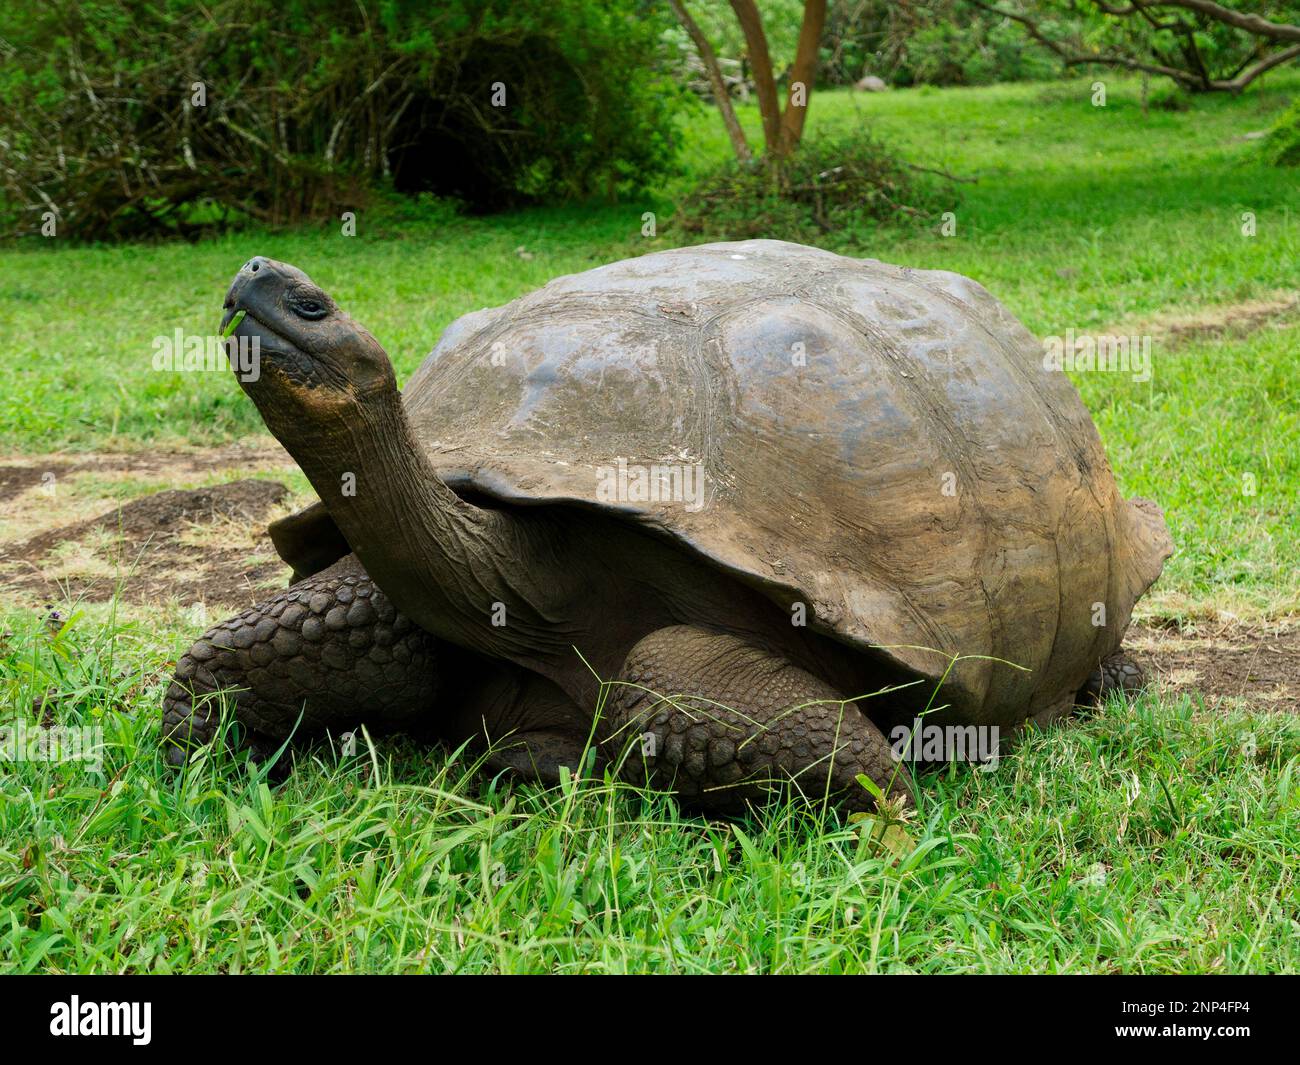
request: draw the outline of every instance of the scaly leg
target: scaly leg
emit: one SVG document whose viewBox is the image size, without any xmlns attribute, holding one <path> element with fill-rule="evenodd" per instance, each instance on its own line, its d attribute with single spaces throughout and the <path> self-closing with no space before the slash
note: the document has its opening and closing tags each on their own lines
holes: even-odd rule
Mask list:
<svg viewBox="0 0 1300 1065">
<path fill-rule="evenodd" d="M 226 692 L 247 744 L 261 757 L 273 752 L 287 737 L 306 738 L 364 723 L 375 732 L 398 731 L 420 725 L 428 717 L 439 688 L 435 639 L 401 616 L 352 555 L 206 632 L 181 659 L 163 702 L 163 734 L 167 760 L 174 765 L 184 764 L 187 748 L 209 744 L 218 730 L 219 692 Z"/>
<path fill-rule="evenodd" d="M 885 738 L 860 710 L 816 676 L 737 637 L 674 625 L 645 636 L 628 655 L 621 682 L 613 688 L 599 729 L 604 751 L 627 781 L 673 788 L 690 804 L 711 813 L 736 813 L 752 802 L 761 802 L 778 782 L 793 782 L 811 799 L 827 796 L 851 810 L 873 810 L 876 800 L 855 778 L 864 773 L 887 794 L 911 802 L 908 771 L 895 761 Z"/>
</svg>

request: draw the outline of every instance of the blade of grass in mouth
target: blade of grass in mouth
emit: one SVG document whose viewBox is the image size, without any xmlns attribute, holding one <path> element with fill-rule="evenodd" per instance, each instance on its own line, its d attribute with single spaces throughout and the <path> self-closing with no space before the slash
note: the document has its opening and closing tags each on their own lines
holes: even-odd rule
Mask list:
<svg viewBox="0 0 1300 1065">
<path fill-rule="evenodd" d="M 247 312 L 243 310 L 237 311 L 228 324 L 222 334 L 223 339 L 230 337 L 241 322 L 245 316 Z"/>
</svg>

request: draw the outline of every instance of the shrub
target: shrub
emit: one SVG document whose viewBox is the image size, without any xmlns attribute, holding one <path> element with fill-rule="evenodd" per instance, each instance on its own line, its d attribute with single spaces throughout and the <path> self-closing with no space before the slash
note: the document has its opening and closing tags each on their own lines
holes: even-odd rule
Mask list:
<svg viewBox="0 0 1300 1065">
<path fill-rule="evenodd" d="M 1300 97 L 1278 118 L 1265 142 L 1270 159 L 1276 166 L 1300 166 Z"/>
<path fill-rule="evenodd" d="M 672 16 L 651 0 L 449 0 L 433 6 L 411 0 L 111 0 L 17 0 L 0 7 L 0 148 L 5 158 L 0 184 L 11 230 L 34 231 L 49 210 L 67 231 L 84 239 L 182 231 L 199 221 L 249 217 L 273 224 L 328 217 L 360 203 L 374 184 L 454 196 L 484 210 L 539 198 L 615 194 L 652 179 L 669 165 L 675 93 L 655 68 L 662 30 Z M 496 85 L 505 92 L 505 107 L 492 99 Z"/>
<path fill-rule="evenodd" d="M 776 174 L 759 162 L 747 165 L 732 161 L 705 175 L 680 206 L 673 222 L 687 233 L 709 239 L 779 238 L 808 243 L 833 243 L 836 235 L 847 240 L 860 230 L 877 228 L 882 222 L 937 217 L 940 200 L 935 190 L 919 182 L 910 168 L 871 137 L 860 133 L 845 136 L 807 139 Z"/>
</svg>

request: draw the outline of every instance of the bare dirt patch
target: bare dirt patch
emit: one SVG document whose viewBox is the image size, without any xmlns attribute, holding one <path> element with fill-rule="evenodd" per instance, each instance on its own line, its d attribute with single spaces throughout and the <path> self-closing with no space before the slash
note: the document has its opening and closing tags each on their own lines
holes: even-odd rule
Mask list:
<svg viewBox="0 0 1300 1065">
<path fill-rule="evenodd" d="M 1201 693 L 1209 706 L 1300 712 L 1300 624 L 1293 622 L 1262 622 L 1249 623 L 1202 623 L 1189 628 L 1151 624 L 1134 625 L 1126 636 L 1125 645 L 1141 661 L 1161 692 L 1172 695 Z"/>
<path fill-rule="evenodd" d="M 1127 321 L 1107 328 L 1102 333 L 1113 336 L 1140 335 L 1162 340 L 1173 346 L 1187 342 L 1227 337 L 1240 338 L 1265 328 L 1282 328 L 1300 319 L 1300 292 L 1280 290 L 1266 298 L 1225 305 L 1209 306 L 1186 312 L 1165 312 L 1151 317 Z"/>
<path fill-rule="evenodd" d="M 0 457 L 0 542 L 25 539 L 43 531 L 97 515 L 126 496 L 170 488 L 194 486 L 194 482 L 230 480 L 260 472 L 290 474 L 297 469 L 291 457 L 273 440 L 201 450 L 151 450 Z"/>
<path fill-rule="evenodd" d="M 279 482 L 245 479 L 205 489 L 169 490 L 135 500 L 88 520 L 44 532 L 32 538 L 0 546 L 0 576 L 8 587 L 40 599 L 104 601 L 116 595 L 132 603 L 177 600 L 184 603 L 239 605 L 264 597 L 266 587 L 283 576 L 286 568 L 252 528 L 265 528 L 267 517 L 289 493 Z"/>
<path fill-rule="evenodd" d="M 42 479 L 51 471 L 46 471 L 34 466 L 8 465 L 0 467 L 0 498 L 7 498 L 15 496 L 29 488 L 42 483 Z"/>
<path fill-rule="evenodd" d="M 102 602 L 115 597 L 128 604 L 201 604 L 219 609 L 249 606 L 286 582 L 288 570 L 278 558 L 265 532 L 267 523 L 293 508 L 289 490 L 278 481 L 247 478 L 250 472 L 294 470 L 292 460 L 278 447 L 233 447 L 204 452 L 146 452 L 16 458 L 0 464 L 0 513 L 6 541 L 0 544 L 0 579 L 6 607 L 68 601 Z M 149 492 L 150 486 L 228 476 L 233 480 L 205 487 Z M 118 489 L 125 489 L 139 498 L 119 501 Z"/>
</svg>

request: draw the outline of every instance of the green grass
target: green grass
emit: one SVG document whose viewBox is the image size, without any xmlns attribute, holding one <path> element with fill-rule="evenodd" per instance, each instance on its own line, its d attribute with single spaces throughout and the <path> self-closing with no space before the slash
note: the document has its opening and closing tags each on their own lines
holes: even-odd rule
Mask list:
<svg viewBox="0 0 1300 1065">
<path fill-rule="evenodd" d="M 491 786 L 461 759 L 392 741 L 345 758 L 336 748 L 321 750 L 280 788 L 224 756 L 201 760 L 180 777 L 161 766 L 154 715 L 166 677 L 156 636 L 140 626 L 95 627 L 73 621 L 55 636 L 28 622 L 0 676 L 5 695 L 21 702 L 56 687 L 59 723 L 103 728 L 103 775 L 77 763 L 20 762 L 8 775 L 0 800 L 0 950 L 4 968 L 21 971 L 669 971 L 676 972 L 1297 971 L 1300 967 L 1295 855 L 1300 849 L 1300 720 L 1290 715 L 1199 715 L 1189 702 L 1109 707 L 1077 727 L 1034 736 L 993 773 L 967 767 L 927 778 L 910 840 L 897 853 L 878 847 L 862 829 L 795 800 L 735 826 L 683 818 L 670 799 L 593 779 L 549 791 Z"/>
<path fill-rule="evenodd" d="M 922 811 L 901 854 L 882 853 L 834 815 L 790 803 L 733 827 L 682 817 L 669 800 L 589 781 L 560 791 L 486 784 L 462 759 L 388 740 L 347 760 L 322 751 L 274 790 L 240 764 L 213 758 L 177 777 L 161 767 L 156 742 L 162 686 L 195 628 L 171 613 L 141 622 L 90 610 L 55 635 L 30 614 L 10 614 L 0 656 L 0 705 L 24 708 L 50 690 L 58 724 L 102 726 L 107 745 L 104 775 L 70 762 L 0 764 L 0 970 L 391 971 L 1300 971 L 1300 906 L 1293 855 L 1300 852 L 1300 725 L 1294 715 L 1223 714 L 1184 699 L 1108 708 L 1072 727 L 1033 737 L 990 774 L 968 769 L 924 778 Z M 835 244 L 851 253 L 975 276 L 1040 335 L 1082 332 L 1300 289 L 1300 191 L 1292 171 L 1269 168 L 1244 132 L 1266 128 L 1300 84 L 1287 74 L 1237 99 L 1196 100 L 1190 112 L 1141 114 L 1135 82 L 1110 81 L 1107 108 L 1090 106 L 1088 82 L 814 97 L 811 132 L 866 126 L 912 160 L 980 179 L 953 187 L 956 236 L 927 223 L 845 234 Z M 696 174 L 726 155 L 717 117 L 702 111 L 685 122 L 685 174 L 643 203 L 545 208 L 477 220 L 436 215 L 407 225 L 363 212 L 355 239 L 333 227 L 276 234 L 242 233 L 193 245 L 78 247 L 57 241 L 0 250 L 0 337 L 6 350 L 0 448 L 20 452 L 213 444 L 262 431 L 232 376 L 152 373 L 153 336 L 215 331 L 224 289 L 242 260 L 261 253 L 303 265 L 383 341 L 404 378 L 457 315 L 508 300 L 557 275 L 674 244 L 670 207 Z M 1156 344 L 1152 381 L 1101 373 L 1075 375 L 1124 490 L 1160 499 L 1179 547 L 1159 585 L 1171 611 L 1226 605 L 1275 615 L 1297 607 L 1300 478 L 1300 316 L 1249 333 Z M 644 210 L 658 213 L 659 237 L 640 237 Z M 1257 215 L 1256 236 L 1240 234 L 1244 211 Z"/>
</svg>

